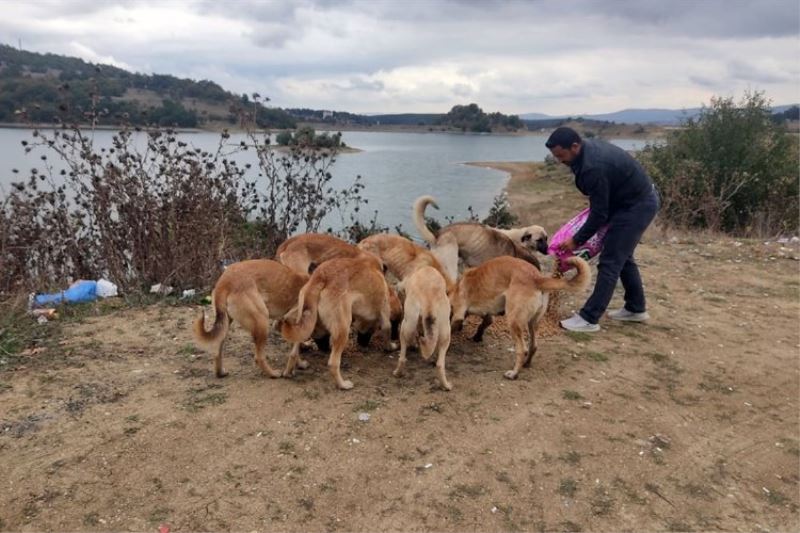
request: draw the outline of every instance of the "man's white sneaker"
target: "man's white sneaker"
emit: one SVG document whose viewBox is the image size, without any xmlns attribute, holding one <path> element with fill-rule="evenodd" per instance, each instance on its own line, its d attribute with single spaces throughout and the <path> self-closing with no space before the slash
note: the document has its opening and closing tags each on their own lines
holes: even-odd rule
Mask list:
<svg viewBox="0 0 800 533">
<path fill-rule="evenodd" d="M 592 324 L 583 319 L 579 314 L 574 314 L 573 316 L 567 319 L 560 321 L 561 327 L 567 330 L 577 332 L 596 332 L 600 330 L 600 326 L 597 324 Z"/>
<path fill-rule="evenodd" d="M 634 313 L 624 308 L 608 312 L 609 318 L 620 321 L 638 322 L 642 322 L 647 321 L 650 317 L 647 312 Z"/>
</svg>

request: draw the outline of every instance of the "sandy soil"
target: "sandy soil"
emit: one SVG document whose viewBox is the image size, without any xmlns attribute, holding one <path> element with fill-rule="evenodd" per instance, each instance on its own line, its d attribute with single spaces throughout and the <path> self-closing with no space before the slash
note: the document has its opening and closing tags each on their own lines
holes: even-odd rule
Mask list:
<svg viewBox="0 0 800 533">
<path fill-rule="evenodd" d="M 293 379 L 265 379 L 256 373 L 245 333 L 235 330 L 227 347 L 228 379 L 214 379 L 210 357 L 194 348 L 189 326 L 202 307 L 165 303 L 91 316 L 81 320 L 44 325 L 51 338 L 0 373 L 0 531 L 154 531 L 163 524 L 175 531 L 223 530 L 338 531 L 798 531 L 800 448 L 798 357 L 800 350 L 800 275 L 797 246 L 652 231 L 638 249 L 653 321 L 645 326 L 604 321 L 599 334 L 560 334 L 542 339 L 533 365 L 512 382 L 502 377 L 511 364 L 511 341 L 500 323 L 491 328 L 481 346 L 467 339 L 475 323 L 455 338 L 446 364 L 454 389 L 447 393 L 435 387 L 433 370 L 412 353 L 407 378 L 392 377 L 396 354 L 350 349 L 343 370 L 356 386 L 348 392 L 335 390 L 322 354 L 310 354 L 311 368 Z M 508 192 L 524 223 L 541 223 L 552 232 L 584 203 L 562 172 L 526 163 L 502 165 L 514 174 Z M 282 364 L 288 346 L 275 336 L 268 356 Z M 564 301 L 563 315 L 582 303 L 583 296 Z"/>
</svg>

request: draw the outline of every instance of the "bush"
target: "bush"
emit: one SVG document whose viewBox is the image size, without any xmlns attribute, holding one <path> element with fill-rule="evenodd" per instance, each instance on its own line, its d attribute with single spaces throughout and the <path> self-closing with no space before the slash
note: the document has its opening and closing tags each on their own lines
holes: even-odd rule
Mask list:
<svg viewBox="0 0 800 533">
<path fill-rule="evenodd" d="M 291 144 L 293 139 L 291 131 L 285 130 L 276 135 L 276 143 L 280 146 L 287 146 Z"/>
<path fill-rule="evenodd" d="M 712 98 L 710 106 L 702 108 L 698 117 L 685 119 L 681 129 L 671 132 L 664 143 L 648 145 L 640 155 L 643 163 L 661 191 L 663 202 L 660 218 L 664 224 L 692 228 L 702 228 L 744 235 L 771 235 L 797 231 L 800 214 L 800 192 L 798 188 L 798 168 L 800 161 L 796 144 L 791 142 L 783 127 L 772 122 L 768 100 L 760 92 L 747 93 L 737 106 L 731 98 Z"/>
<path fill-rule="evenodd" d="M 319 153 L 293 149 L 286 155 L 270 149 L 268 138 L 253 134 L 232 150 L 227 132 L 222 132 L 217 149 L 209 152 L 197 150 L 183 142 L 169 129 L 156 129 L 142 134 L 123 124 L 110 149 L 94 147 L 90 133 L 73 126 L 46 132 L 34 131 L 32 140 L 23 142 L 26 151 L 41 150 L 44 169 L 32 169 L 26 181 L 13 183 L 11 192 L 0 202 L 0 294 L 62 287 L 72 279 L 107 277 L 126 291 L 145 289 L 155 282 L 181 287 L 209 287 L 218 275 L 223 261 L 272 256 L 280 243 L 296 231 L 316 232 L 327 215 L 362 204 L 360 176 L 347 188 L 335 191 L 330 185 L 335 150 Z M 233 152 L 255 150 L 258 165 L 239 165 L 229 157 Z M 50 159 L 58 158 L 67 166 L 58 179 Z"/>
<path fill-rule="evenodd" d="M 482 220 L 482 223 L 494 227 L 505 229 L 510 228 L 518 223 L 518 217 L 511 212 L 506 193 L 502 193 L 494 198 L 493 203 L 490 209 L 488 216 Z"/>
</svg>

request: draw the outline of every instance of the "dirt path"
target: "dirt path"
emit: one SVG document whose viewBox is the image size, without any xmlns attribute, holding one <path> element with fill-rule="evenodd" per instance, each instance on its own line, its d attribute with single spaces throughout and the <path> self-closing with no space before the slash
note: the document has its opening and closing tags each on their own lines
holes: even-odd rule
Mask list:
<svg viewBox="0 0 800 533">
<path fill-rule="evenodd" d="M 541 340 L 533 365 L 512 382 L 501 376 L 511 365 L 510 338 L 496 325 L 479 346 L 466 339 L 474 325 L 455 338 L 446 363 L 455 389 L 447 394 L 434 386 L 434 371 L 412 353 L 406 379 L 391 377 L 397 355 L 351 349 L 343 373 L 356 384 L 352 392 L 335 391 L 322 354 L 311 355 L 312 368 L 292 380 L 269 380 L 256 375 L 246 335 L 236 330 L 227 348 L 228 379 L 214 379 L 209 356 L 194 349 L 189 328 L 200 307 L 165 304 L 119 311 L 64 325 L 64 335 L 0 374 L 0 531 L 88 531 L 151 530 L 168 523 L 172 531 L 222 530 L 343 531 L 552 531 L 667 530 L 786 531 L 798 529 L 800 446 L 798 354 L 800 350 L 800 274 L 797 248 L 762 242 L 663 234 L 654 230 L 638 250 L 653 320 L 648 326 L 604 322 L 597 335 L 559 335 Z M 519 162 L 509 186 L 510 199 L 525 223 L 541 223 L 551 232 L 584 204 L 563 174 Z M 275 337 L 268 356 L 283 363 L 287 346 Z M 564 304 L 564 314 L 582 302 L 574 299 Z"/>
</svg>

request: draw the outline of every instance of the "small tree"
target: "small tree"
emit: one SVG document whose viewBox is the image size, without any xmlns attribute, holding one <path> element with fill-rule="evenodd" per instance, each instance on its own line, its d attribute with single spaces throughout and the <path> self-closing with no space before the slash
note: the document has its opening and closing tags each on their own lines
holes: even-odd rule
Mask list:
<svg viewBox="0 0 800 533">
<path fill-rule="evenodd" d="M 280 146 L 287 146 L 291 144 L 293 139 L 291 131 L 285 130 L 276 135 L 276 143 Z"/>
<path fill-rule="evenodd" d="M 797 230 L 800 213 L 800 193 L 798 189 L 798 152 L 796 144 L 791 142 L 783 127 L 772 122 L 769 103 L 761 92 L 747 92 L 737 106 L 731 98 L 712 98 L 709 108 L 704 106 L 698 117 L 684 119 L 681 129 L 672 132 L 663 143 L 648 145 L 641 154 L 642 160 L 663 195 L 662 220 L 673 225 L 704 228 L 742 234 L 773 234 Z"/>
<path fill-rule="evenodd" d="M 510 205 L 506 193 L 502 193 L 495 197 L 487 217 L 483 219 L 482 223 L 491 226 L 506 229 L 510 228 L 518 223 L 518 217 L 511 212 Z"/>
</svg>

